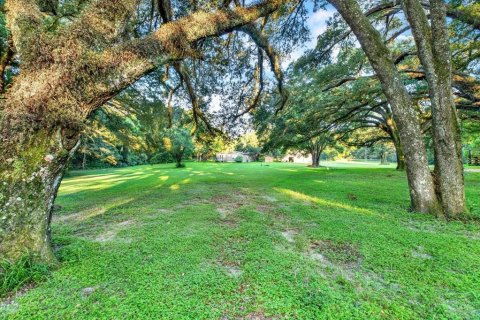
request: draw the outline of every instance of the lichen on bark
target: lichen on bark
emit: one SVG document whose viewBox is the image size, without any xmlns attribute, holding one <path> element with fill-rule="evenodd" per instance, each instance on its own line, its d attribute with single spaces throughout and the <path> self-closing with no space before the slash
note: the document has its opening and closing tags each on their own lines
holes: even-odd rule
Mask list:
<svg viewBox="0 0 480 320">
<path fill-rule="evenodd" d="M 49 225 L 51 211 L 60 180 L 71 153 L 65 154 L 64 144 L 59 144 L 62 134 L 57 130 L 39 130 L 35 132 L 26 130 L 23 134 L 16 132 L 14 136 L 10 136 L 8 140 L 16 142 L 2 145 L 0 148 L 1 154 L 6 156 L 0 156 L 0 257 L 13 261 L 28 253 L 33 253 L 41 259 L 50 263 L 55 260 L 51 251 L 49 241 Z M 4 130 L 2 138 L 6 139 Z"/>
</svg>

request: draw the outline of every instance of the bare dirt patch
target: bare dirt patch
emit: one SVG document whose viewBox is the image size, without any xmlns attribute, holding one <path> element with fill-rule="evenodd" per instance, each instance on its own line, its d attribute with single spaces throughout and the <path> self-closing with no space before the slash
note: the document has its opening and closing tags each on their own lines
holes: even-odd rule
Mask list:
<svg viewBox="0 0 480 320">
<path fill-rule="evenodd" d="M 340 278 L 344 278 L 352 281 L 356 274 L 361 271 L 362 256 L 355 245 L 345 242 L 337 242 L 330 240 L 318 240 L 310 243 L 305 254 L 306 257 L 319 263 L 324 268 L 329 269 L 334 277 Z"/>
<path fill-rule="evenodd" d="M 224 208 L 220 207 L 219 206 L 216 210 L 219 214 L 220 218 L 223 219 L 227 218 L 227 217 L 231 212 Z"/>
<path fill-rule="evenodd" d="M 222 219 L 221 224 L 225 226 L 230 228 L 234 228 L 238 227 L 239 222 L 237 220 L 233 219 L 225 218 L 227 219 Z"/>
<path fill-rule="evenodd" d="M 87 297 L 94 293 L 97 289 L 97 287 L 89 287 L 82 289 L 82 295 L 85 297 Z"/>
<path fill-rule="evenodd" d="M 276 319 L 272 317 L 268 317 L 261 311 L 255 311 L 257 312 L 250 313 L 248 314 L 244 317 L 241 319 L 248 320 L 271 320 Z"/>
<path fill-rule="evenodd" d="M 275 198 L 275 197 L 267 195 L 263 195 L 262 198 L 270 202 L 276 202 L 279 200 Z"/>
<path fill-rule="evenodd" d="M 243 272 L 239 267 L 233 266 L 228 266 L 226 267 L 227 273 L 228 275 L 234 278 L 236 278 L 240 277 L 243 273 Z"/>
<path fill-rule="evenodd" d="M 227 211 L 233 211 L 238 209 L 247 204 L 246 202 L 247 200 L 245 196 L 237 192 L 238 193 L 226 194 L 216 195 L 211 198 L 210 202 L 216 205 L 217 207 Z"/>
<path fill-rule="evenodd" d="M 358 266 L 361 262 L 362 256 L 358 249 L 354 244 L 346 242 L 337 242 L 330 240 L 320 240 L 318 241 L 313 241 L 310 245 L 309 250 L 310 252 L 322 255 L 324 258 L 336 264 L 340 264 L 347 267 L 354 267 Z"/>
<path fill-rule="evenodd" d="M 8 313 L 10 311 L 14 311 L 18 308 L 18 304 L 16 300 L 27 293 L 27 292 L 32 289 L 36 287 L 35 283 L 28 283 L 16 291 L 14 291 L 7 294 L 7 295 L 0 299 L 0 314 L 2 314 L 2 310 Z"/>
<path fill-rule="evenodd" d="M 283 237 L 284 237 L 287 242 L 292 243 L 295 241 L 295 236 L 298 235 L 298 231 L 294 229 L 287 229 L 282 232 L 281 233 Z"/>
<path fill-rule="evenodd" d="M 370 270 L 366 270 L 362 268 L 362 263 L 363 257 L 355 244 L 344 242 L 337 242 L 330 240 L 321 240 L 317 241 L 313 241 L 308 248 L 305 256 L 319 263 L 322 268 L 321 275 L 335 280 L 338 285 L 345 285 L 349 283 L 354 286 L 357 291 L 361 292 L 368 288 L 378 291 L 385 290 L 395 295 L 402 290 L 396 283 L 391 283 L 387 281 L 380 275 Z"/>
<path fill-rule="evenodd" d="M 417 246 L 416 249 L 412 250 L 412 257 L 422 259 L 428 260 L 433 258 L 430 254 L 426 253 L 424 248 L 422 247 L 424 246 Z"/>
<path fill-rule="evenodd" d="M 271 212 L 274 208 L 275 207 L 269 204 L 260 204 L 256 206 L 255 210 L 261 213 L 267 213 Z"/>
<path fill-rule="evenodd" d="M 242 268 L 241 270 L 241 265 L 240 261 L 235 261 L 229 260 L 225 258 L 219 261 L 217 261 L 217 264 L 229 277 L 236 278 L 240 277 L 243 273 Z"/>
<path fill-rule="evenodd" d="M 95 241 L 103 243 L 108 242 L 115 240 L 119 241 L 117 236 L 119 232 L 125 229 L 129 226 L 134 224 L 137 222 L 134 220 L 126 220 L 113 225 L 112 226 L 111 228 L 100 234 L 95 237 Z M 126 243 L 130 243 L 130 239 L 122 238 L 121 241 Z"/>
<path fill-rule="evenodd" d="M 312 259 L 318 261 L 323 264 L 326 265 L 330 265 L 331 263 L 323 254 L 316 252 L 310 252 L 309 255 Z"/>
<path fill-rule="evenodd" d="M 235 214 L 239 209 L 248 204 L 249 200 L 248 196 L 241 190 L 234 190 L 229 193 L 223 193 L 214 195 L 207 203 L 214 204 L 221 220 L 227 225 L 234 225 L 238 224 L 238 218 Z"/>
</svg>

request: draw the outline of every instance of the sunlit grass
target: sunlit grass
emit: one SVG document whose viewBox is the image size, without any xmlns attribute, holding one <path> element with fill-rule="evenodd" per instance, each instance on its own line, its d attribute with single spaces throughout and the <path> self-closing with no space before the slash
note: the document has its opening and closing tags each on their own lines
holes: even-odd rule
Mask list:
<svg viewBox="0 0 480 320">
<path fill-rule="evenodd" d="M 313 197 L 308 195 L 291 190 L 282 188 L 275 188 L 273 189 L 292 198 L 298 200 L 303 200 L 318 204 L 324 206 L 329 207 L 333 207 L 343 209 L 347 212 L 355 211 L 364 214 L 368 214 L 370 215 L 374 213 L 370 210 L 368 210 L 341 203 L 333 201 L 324 200 L 317 197 Z"/>
<path fill-rule="evenodd" d="M 54 214 L 53 241 L 61 266 L 43 282 L 12 303 L 0 305 L 0 318 L 15 319 L 345 319 L 478 319 L 480 306 L 480 227 L 477 222 L 443 222 L 428 216 L 408 212 L 409 197 L 404 173 L 395 171 L 392 165 L 386 167 L 369 163 L 321 163 L 330 166 L 315 169 L 296 164 L 187 163 L 187 169 L 175 169 L 173 165 L 143 166 L 128 168 L 71 172 L 61 187 L 57 203 L 62 208 Z M 466 172 L 468 204 L 473 215 L 480 216 L 480 173 Z"/>
</svg>

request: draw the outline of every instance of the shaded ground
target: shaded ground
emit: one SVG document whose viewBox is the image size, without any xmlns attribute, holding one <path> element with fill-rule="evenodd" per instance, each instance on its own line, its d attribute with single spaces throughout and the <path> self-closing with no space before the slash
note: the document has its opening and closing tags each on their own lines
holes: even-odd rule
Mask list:
<svg viewBox="0 0 480 320">
<path fill-rule="evenodd" d="M 130 319 L 134 318 L 193 319 L 386 319 L 480 319 L 480 225 L 476 223 L 445 223 L 426 216 L 407 212 L 408 196 L 404 174 L 388 168 L 375 169 L 332 168 L 313 169 L 287 164 L 189 164 L 186 169 L 175 169 L 170 165 L 150 166 L 73 173 L 62 185 L 58 203 L 62 208 L 56 213 L 53 233 L 56 252 L 63 265 L 48 280 L 21 296 L 0 306 L 0 318 L 17 319 Z M 480 173 L 466 172 L 466 179 L 469 204 L 473 215 L 480 215 Z"/>
</svg>

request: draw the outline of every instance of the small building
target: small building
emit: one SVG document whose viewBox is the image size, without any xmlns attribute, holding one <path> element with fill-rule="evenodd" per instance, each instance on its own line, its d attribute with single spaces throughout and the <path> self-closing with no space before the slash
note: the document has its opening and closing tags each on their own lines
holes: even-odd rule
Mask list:
<svg viewBox="0 0 480 320">
<path fill-rule="evenodd" d="M 312 158 L 311 154 L 306 155 L 299 153 L 294 154 L 292 153 L 293 154 L 289 154 L 285 155 L 282 159 L 282 162 L 294 163 L 311 164 L 312 162 Z"/>
<path fill-rule="evenodd" d="M 254 156 L 254 155 L 247 153 L 235 151 L 231 151 L 233 152 L 228 152 L 220 153 L 216 154 L 216 161 L 219 162 L 236 162 L 236 158 L 240 157 L 242 158 L 242 162 L 251 162 L 255 161 Z"/>
<path fill-rule="evenodd" d="M 473 150 L 473 152 L 470 148 L 468 151 L 467 159 L 467 163 L 472 166 L 480 166 L 480 148 L 476 149 Z"/>
<path fill-rule="evenodd" d="M 274 158 L 271 156 L 265 156 L 264 161 L 266 163 L 272 163 L 274 162 Z"/>
</svg>

